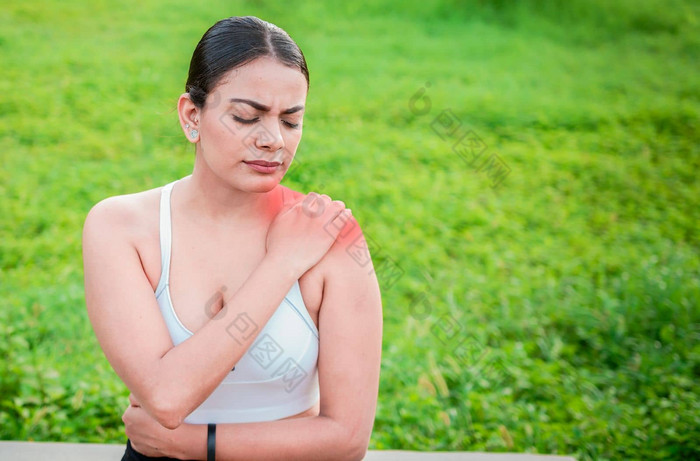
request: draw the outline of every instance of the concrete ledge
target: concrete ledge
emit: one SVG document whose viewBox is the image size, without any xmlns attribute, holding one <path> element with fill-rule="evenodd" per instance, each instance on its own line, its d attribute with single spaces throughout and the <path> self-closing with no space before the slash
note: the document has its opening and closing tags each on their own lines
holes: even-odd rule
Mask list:
<svg viewBox="0 0 700 461">
<path fill-rule="evenodd" d="M 45 460 L 58 461 L 120 461 L 126 445 L 61 443 L 49 442 L 34 442 L 0 441 L 0 460 L 25 461 L 41 461 Z M 573 457 L 543 455 L 499 453 L 463 452 L 424 452 L 390 450 L 386 451 L 370 451 L 365 458 L 365 461 L 425 461 L 567 461 L 575 461 Z"/>
</svg>

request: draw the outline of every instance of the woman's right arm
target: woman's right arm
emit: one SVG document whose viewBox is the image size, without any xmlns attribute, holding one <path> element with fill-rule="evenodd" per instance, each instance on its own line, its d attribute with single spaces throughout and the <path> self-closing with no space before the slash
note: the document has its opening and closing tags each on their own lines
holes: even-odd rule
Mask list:
<svg viewBox="0 0 700 461">
<path fill-rule="evenodd" d="M 173 345 L 129 230 L 134 228 L 136 218 L 120 197 L 102 201 L 90 211 L 84 225 L 83 244 L 86 301 L 88 314 L 99 342 L 109 362 L 146 411 L 165 427 L 173 429 L 179 426 L 187 415 L 205 400 L 250 347 L 260 329 L 253 327 L 266 324 L 295 281 L 327 252 L 342 228 L 333 236 L 324 225 L 330 221 L 345 218 L 343 202 L 330 202 L 323 213 L 312 218 L 303 211 L 300 201 L 279 214 L 268 235 L 268 252 L 241 287 L 225 304 L 224 308 L 191 337 L 177 346 Z"/>
</svg>

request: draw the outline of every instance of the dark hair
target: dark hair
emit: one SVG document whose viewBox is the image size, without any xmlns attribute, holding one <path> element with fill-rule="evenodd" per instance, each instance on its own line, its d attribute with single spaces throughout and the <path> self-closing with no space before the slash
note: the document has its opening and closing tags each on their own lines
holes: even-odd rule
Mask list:
<svg viewBox="0 0 700 461">
<path fill-rule="evenodd" d="M 231 17 L 218 21 L 204 34 L 194 51 L 190 64 L 185 90 L 190 94 L 190 98 L 198 108 L 202 108 L 209 93 L 217 85 L 224 74 L 230 70 L 265 56 L 275 58 L 285 65 L 299 69 L 309 85 L 309 73 L 303 53 L 298 46 L 284 30 L 270 23 L 253 16 Z"/>
</svg>

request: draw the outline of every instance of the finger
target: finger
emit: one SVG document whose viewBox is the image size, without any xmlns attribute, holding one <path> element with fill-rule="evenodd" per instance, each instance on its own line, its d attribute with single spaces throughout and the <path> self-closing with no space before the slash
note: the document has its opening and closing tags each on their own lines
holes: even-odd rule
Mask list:
<svg viewBox="0 0 700 461">
<path fill-rule="evenodd" d="M 322 197 L 317 194 L 308 193 L 306 199 L 301 202 L 300 207 L 304 213 L 306 215 L 310 217 L 315 218 L 322 215 L 327 208 L 327 204 L 323 201 Z"/>
<path fill-rule="evenodd" d="M 339 200 L 335 200 L 330 204 L 334 207 L 339 210 L 346 208 L 346 204 L 343 201 Z"/>
<path fill-rule="evenodd" d="M 351 221 L 352 216 L 352 212 L 350 208 L 345 208 L 338 213 L 332 221 L 337 222 L 337 225 L 332 226 L 340 231 L 346 224 Z"/>
<path fill-rule="evenodd" d="M 323 203 L 325 204 L 330 202 L 330 197 L 326 195 L 319 194 L 314 192 L 309 192 L 306 196 L 304 202 L 312 204 L 318 204 Z"/>
<path fill-rule="evenodd" d="M 322 215 L 326 210 L 337 211 L 337 207 L 333 206 L 333 202 L 329 196 L 324 194 L 322 194 L 317 196 L 316 200 L 310 204 L 316 209 L 316 215 Z"/>
<path fill-rule="evenodd" d="M 298 208 L 310 207 L 315 205 L 319 199 L 319 194 L 313 192 L 309 192 L 309 193 L 301 197 L 301 199 L 294 204 Z"/>
<path fill-rule="evenodd" d="M 302 203 L 308 203 L 312 202 L 316 200 L 318 196 L 318 194 L 313 192 L 309 192 L 309 193 L 300 195 L 299 199 L 294 201 L 294 205 L 298 206 Z"/>
</svg>

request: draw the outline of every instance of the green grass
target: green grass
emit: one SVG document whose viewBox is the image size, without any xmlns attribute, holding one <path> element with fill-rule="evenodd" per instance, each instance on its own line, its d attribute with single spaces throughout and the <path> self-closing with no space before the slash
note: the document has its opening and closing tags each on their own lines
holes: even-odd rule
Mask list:
<svg viewBox="0 0 700 461">
<path fill-rule="evenodd" d="M 302 45 L 311 69 L 311 89 L 298 167 L 283 182 L 301 191 L 320 190 L 349 204 L 370 240 L 383 292 L 385 331 L 380 396 L 371 449 L 476 450 L 574 454 L 579 459 L 689 459 L 700 456 L 700 184 L 696 178 L 700 163 L 700 8 L 695 1 L 468 1 L 446 0 L 441 2 L 293 3 L 213 1 L 195 7 L 184 1 L 130 2 L 17 2 L 0 10 L 0 194 L 0 439 L 124 442 L 121 418 L 127 394 L 95 342 L 84 308 L 80 238 L 84 215 L 100 198 L 160 186 L 191 171 L 192 152 L 179 131 L 174 105 L 183 88 L 191 52 L 204 31 L 218 18 L 252 13 L 284 27 Z M 484 141 L 487 155 L 498 154 L 511 173 L 493 189 L 493 171 L 476 171 L 451 150 L 455 137 L 442 138 L 433 130 L 435 118 L 445 109 Z M 423 87 L 432 105 L 423 116 L 409 109 L 409 99 Z"/>
</svg>

